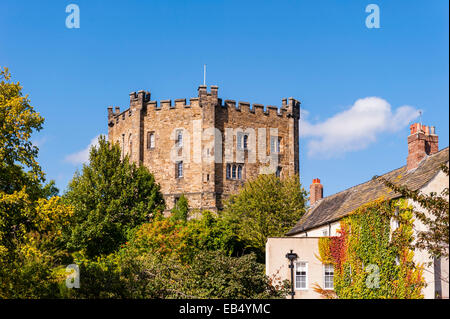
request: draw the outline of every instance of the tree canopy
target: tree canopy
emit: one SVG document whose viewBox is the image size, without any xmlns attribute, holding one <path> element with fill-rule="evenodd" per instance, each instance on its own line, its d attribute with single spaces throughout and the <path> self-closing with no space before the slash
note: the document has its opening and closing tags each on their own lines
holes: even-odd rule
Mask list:
<svg viewBox="0 0 450 319">
<path fill-rule="evenodd" d="M 237 225 L 237 233 L 239 238 L 247 243 L 248 247 L 256 248 L 261 252 L 265 252 L 265 245 L 268 237 L 283 236 L 303 215 L 306 211 L 307 194 L 300 184 L 299 177 L 295 175 L 286 177 L 281 179 L 272 174 L 261 174 L 255 179 L 247 182 L 238 194 L 231 196 L 226 205 L 223 213 L 226 219 Z"/>
<path fill-rule="evenodd" d="M 74 207 L 74 215 L 67 232 L 67 243 L 69 250 L 74 251 L 84 249 L 89 257 L 111 253 L 126 241 L 128 232 L 140 225 L 151 220 L 156 211 L 164 211 L 164 200 L 159 186 L 155 181 L 154 176 L 143 166 L 137 166 L 126 157 L 122 161 L 120 147 L 116 144 L 110 144 L 105 138 L 100 136 L 98 147 L 92 147 L 90 151 L 89 163 L 83 165 L 81 174 L 77 173 L 69 184 L 68 190 L 64 195 L 65 202 Z"/>
</svg>

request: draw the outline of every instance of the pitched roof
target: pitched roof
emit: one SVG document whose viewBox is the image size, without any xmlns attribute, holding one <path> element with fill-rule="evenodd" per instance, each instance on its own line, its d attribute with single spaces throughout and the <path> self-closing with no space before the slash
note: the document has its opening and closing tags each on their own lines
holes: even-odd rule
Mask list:
<svg viewBox="0 0 450 319">
<path fill-rule="evenodd" d="M 359 207 L 367 203 L 382 197 L 388 199 L 392 199 L 400 196 L 400 194 L 394 192 L 386 187 L 380 182 L 373 180 L 355 186 L 317 201 L 290 231 L 285 235 L 290 236 L 300 232 L 321 226 L 330 222 L 336 221 L 344 217 Z M 393 170 L 381 176 L 400 185 L 404 185 L 413 190 L 418 190 L 427 184 L 439 171 L 441 165 L 449 161 L 449 149 L 448 147 L 436 153 L 423 159 L 417 168 L 408 172 L 406 166 Z"/>
</svg>

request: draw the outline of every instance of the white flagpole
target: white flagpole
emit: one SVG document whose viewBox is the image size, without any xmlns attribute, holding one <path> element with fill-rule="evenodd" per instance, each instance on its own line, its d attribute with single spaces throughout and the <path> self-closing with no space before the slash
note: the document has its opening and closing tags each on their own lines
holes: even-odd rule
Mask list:
<svg viewBox="0 0 450 319">
<path fill-rule="evenodd" d="M 204 64 L 204 78 L 203 85 L 206 85 L 206 64 Z"/>
</svg>

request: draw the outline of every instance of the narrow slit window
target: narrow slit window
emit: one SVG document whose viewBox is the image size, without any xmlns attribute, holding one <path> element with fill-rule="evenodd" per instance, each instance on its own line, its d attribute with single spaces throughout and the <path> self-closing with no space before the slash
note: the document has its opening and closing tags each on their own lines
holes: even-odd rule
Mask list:
<svg viewBox="0 0 450 319">
<path fill-rule="evenodd" d="M 147 143 L 147 148 L 149 149 L 153 149 L 155 146 L 155 136 L 154 132 L 148 132 Z"/>
<path fill-rule="evenodd" d="M 183 162 L 181 161 L 179 162 L 177 162 L 176 169 L 176 177 L 179 178 L 183 177 Z"/>
</svg>

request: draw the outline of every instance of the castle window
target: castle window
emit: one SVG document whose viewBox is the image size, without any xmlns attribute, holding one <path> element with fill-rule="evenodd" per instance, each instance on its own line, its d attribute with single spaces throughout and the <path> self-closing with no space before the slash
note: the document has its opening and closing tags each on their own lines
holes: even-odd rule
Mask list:
<svg viewBox="0 0 450 319">
<path fill-rule="evenodd" d="M 176 163 L 176 178 L 182 178 L 183 176 L 183 163 L 184 162 L 180 161 Z"/>
<path fill-rule="evenodd" d="M 226 169 L 226 178 L 230 180 L 242 180 L 243 178 L 243 164 L 227 164 Z"/>
<path fill-rule="evenodd" d="M 153 149 L 155 146 L 155 133 L 153 132 L 148 132 L 147 135 L 147 148 L 149 149 Z"/>
<path fill-rule="evenodd" d="M 131 158 L 132 154 L 132 136 L 130 133 L 129 138 L 129 155 Z"/>
<path fill-rule="evenodd" d="M 282 168 L 278 166 L 276 170 L 276 174 L 275 172 L 276 177 L 280 178 L 281 176 L 281 172 Z"/>
<path fill-rule="evenodd" d="M 277 136 L 271 136 L 270 142 L 270 146 L 271 152 L 272 154 L 276 154 L 280 153 L 281 147 L 281 138 Z"/>
<path fill-rule="evenodd" d="M 182 147 L 183 143 L 183 135 L 181 130 L 179 130 L 177 131 L 176 140 L 176 144 L 178 147 Z"/>
<path fill-rule="evenodd" d="M 237 149 L 240 150 L 247 150 L 248 148 L 248 134 L 240 132 L 238 132 L 237 135 Z"/>
<path fill-rule="evenodd" d="M 237 177 L 240 181 L 242 178 L 242 167 L 240 164 L 238 167 Z"/>
</svg>

